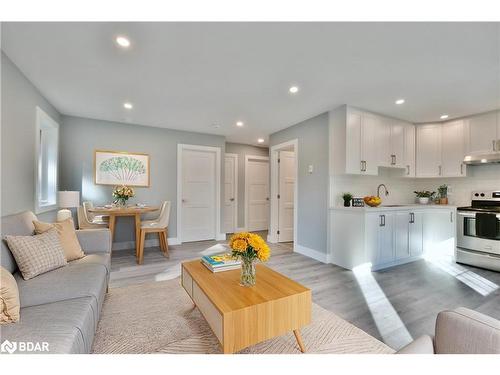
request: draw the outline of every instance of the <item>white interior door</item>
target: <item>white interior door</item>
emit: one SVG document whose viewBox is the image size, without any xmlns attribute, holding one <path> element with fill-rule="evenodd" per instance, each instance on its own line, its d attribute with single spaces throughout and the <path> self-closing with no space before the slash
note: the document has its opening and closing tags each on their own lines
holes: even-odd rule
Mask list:
<svg viewBox="0 0 500 375">
<path fill-rule="evenodd" d="M 182 196 L 181 205 L 182 209 L 181 218 L 181 238 L 183 242 L 195 241 L 212 239 L 216 239 L 216 156 L 215 152 L 191 149 L 182 149 Z"/>
<path fill-rule="evenodd" d="M 294 196 L 295 174 L 295 153 L 288 151 L 280 151 L 279 154 L 279 197 L 278 234 L 278 242 L 288 242 L 293 241 L 294 229 Z"/>
<path fill-rule="evenodd" d="M 246 207 L 247 227 L 247 231 L 254 231 L 267 230 L 269 223 L 269 163 L 268 159 L 254 158 L 247 159 L 245 175 L 246 195 L 245 199 L 247 203 Z"/>
<path fill-rule="evenodd" d="M 237 155 L 230 155 L 226 154 L 225 158 L 224 193 L 224 231 L 227 233 L 235 233 L 237 214 L 237 204 L 236 200 L 237 192 L 236 188 L 237 170 Z"/>
</svg>

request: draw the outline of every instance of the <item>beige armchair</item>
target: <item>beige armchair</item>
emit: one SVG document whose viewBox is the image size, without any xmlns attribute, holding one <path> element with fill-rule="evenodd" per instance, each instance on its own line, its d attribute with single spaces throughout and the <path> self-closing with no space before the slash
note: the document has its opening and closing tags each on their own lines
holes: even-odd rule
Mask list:
<svg viewBox="0 0 500 375">
<path fill-rule="evenodd" d="M 398 351 L 398 354 L 500 354 L 500 321 L 475 311 L 461 307 L 454 310 L 440 312 L 437 317 L 434 337 L 424 335 Z"/>
</svg>

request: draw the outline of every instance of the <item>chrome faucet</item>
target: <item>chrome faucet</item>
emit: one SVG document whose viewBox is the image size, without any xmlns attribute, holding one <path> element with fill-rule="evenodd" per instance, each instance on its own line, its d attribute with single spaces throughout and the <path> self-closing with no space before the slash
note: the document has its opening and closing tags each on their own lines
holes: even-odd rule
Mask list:
<svg viewBox="0 0 500 375">
<path fill-rule="evenodd" d="M 380 188 L 383 187 L 384 187 L 385 191 L 385 196 L 389 195 L 389 190 L 388 192 L 387 188 L 385 184 L 380 184 L 377 188 L 377 197 L 381 198 L 380 197 Z"/>
</svg>

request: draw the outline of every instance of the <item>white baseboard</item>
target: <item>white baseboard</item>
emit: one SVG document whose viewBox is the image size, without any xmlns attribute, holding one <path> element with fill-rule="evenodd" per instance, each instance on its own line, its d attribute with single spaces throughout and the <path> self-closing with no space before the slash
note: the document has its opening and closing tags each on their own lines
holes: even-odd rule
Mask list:
<svg viewBox="0 0 500 375">
<path fill-rule="evenodd" d="M 297 244 L 294 244 L 294 252 L 296 252 L 311 258 L 319 261 L 323 263 L 330 263 L 329 257 L 328 254 Z"/>
<path fill-rule="evenodd" d="M 220 233 L 216 235 L 216 240 L 218 241 L 222 241 L 226 240 L 226 233 Z"/>
<path fill-rule="evenodd" d="M 117 242 L 113 243 L 112 249 L 113 251 L 120 250 L 134 249 L 136 244 L 135 241 L 124 241 L 122 242 Z M 145 241 L 145 247 L 159 247 L 159 240 L 157 239 L 150 239 Z M 178 239 L 179 238 L 168 238 L 168 244 L 171 245 L 179 245 L 180 243 Z"/>
</svg>

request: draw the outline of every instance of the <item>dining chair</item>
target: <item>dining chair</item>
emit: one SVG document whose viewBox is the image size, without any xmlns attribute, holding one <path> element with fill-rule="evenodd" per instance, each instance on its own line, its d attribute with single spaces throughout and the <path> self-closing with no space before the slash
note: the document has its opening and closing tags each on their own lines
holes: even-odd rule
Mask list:
<svg viewBox="0 0 500 375">
<path fill-rule="evenodd" d="M 168 230 L 171 202 L 169 201 L 164 201 L 161 207 L 159 216 L 153 220 L 146 220 L 142 222 L 141 227 L 140 236 L 140 240 L 136 256 L 138 264 L 142 264 L 144 255 L 145 238 L 147 233 L 158 233 L 160 247 L 165 257 L 169 257 L 168 240 Z"/>
<path fill-rule="evenodd" d="M 80 229 L 86 229 L 107 228 L 109 225 L 109 216 L 99 215 L 95 215 L 88 211 L 89 208 L 93 208 L 92 202 L 83 202 L 83 206 L 78 207 L 77 213 L 78 221 L 78 225 Z"/>
</svg>

